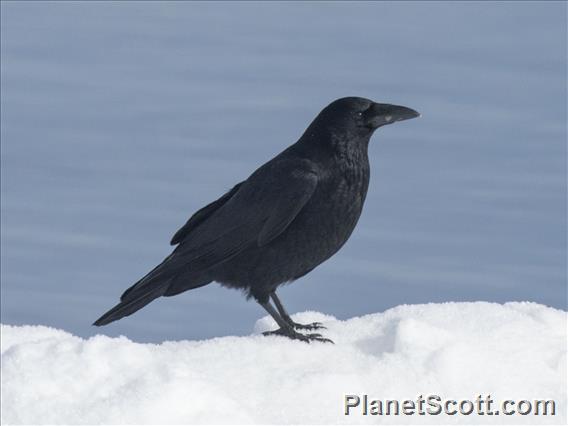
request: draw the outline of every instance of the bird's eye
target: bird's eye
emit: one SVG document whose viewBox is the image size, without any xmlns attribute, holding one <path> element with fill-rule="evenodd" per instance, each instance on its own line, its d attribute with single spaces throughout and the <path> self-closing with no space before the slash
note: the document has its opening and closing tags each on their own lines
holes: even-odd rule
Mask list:
<svg viewBox="0 0 568 426">
<path fill-rule="evenodd" d="M 363 112 L 359 112 L 358 111 L 357 116 L 362 117 L 363 116 Z"/>
</svg>

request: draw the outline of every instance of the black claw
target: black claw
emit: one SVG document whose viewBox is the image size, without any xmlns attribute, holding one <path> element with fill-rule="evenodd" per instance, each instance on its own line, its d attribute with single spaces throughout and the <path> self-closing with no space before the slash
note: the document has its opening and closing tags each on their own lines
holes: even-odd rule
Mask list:
<svg viewBox="0 0 568 426">
<path fill-rule="evenodd" d="M 330 339 L 322 337 L 320 334 L 311 334 L 306 336 L 311 340 L 313 340 L 321 342 L 334 344 L 334 342 Z"/>
<path fill-rule="evenodd" d="M 323 323 L 317 322 L 316 322 L 308 324 L 304 324 L 296 323 L 292 321 L 291 324 L 295 329 L 306 330 L 310 330 L 325 329 L 327 328 L 321 324 Z"/>
<path fill-rule="evenodd" d="M 269 336 L 274 335 L 287 337 L 294 340 L 299 340 L 307 342 L 309 342 L 308 338 L 302 334 L 297 332 L 291 328 L 290 329 L 286 328 L 279 328 L 279 329 L 272 331 L 263 332 L 262 334 L 265 336 Z"/>
<path fill-rule="evenodd" d="M 329 343 L 335 343 L 328 338 L 323 338 L 321 334 L 311 334 L 305 335 L 297 332 L 293 329 L 283 328 L 279 328 L 279 329 L 272 331 L 263 332 L 262 334 L 265 336 L 277 335 L 287 337 L 294 340 L 299 340 L 308 343 L 312 341 L 317 341 Z"/>
</svg>

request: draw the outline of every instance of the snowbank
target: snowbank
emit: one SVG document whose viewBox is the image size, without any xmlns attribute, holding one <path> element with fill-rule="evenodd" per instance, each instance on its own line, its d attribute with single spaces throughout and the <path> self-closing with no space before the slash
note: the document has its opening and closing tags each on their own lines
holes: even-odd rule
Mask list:
<svg viewBox="0 0 568 426">
<path fill-rule="evenodd" d="M 275 325 L 268 317 L 259 320 L 252 336 L 216 338 L 204 341 L 165 342 L 159 345 L 135 343 L 124 337 L 112 338 L 100 335 L 84 340 L 63 331 L 40 326 L 2 326 L 2 424 L 91 423 L 443 423 L 566 423 L 566 312 L 531 303 L 508 303 L 504 305 L 477 302 L 400 306 L 385 312 L 342 321 L 312 311 L 294 315 L 296 322 L 321 321 L 329 328 L 324 333 L 337 344 L 301 343 L 278 337 L 264 337 L 257 334 Z M 346 394 L 359 395 L 367 394 L 369 399 L 416 399 L 418 395 L 437 395 L 444 399 L 474 399 L 480 394 L 490 394 L 493 400 L 556 399 L 556 416 L 514 415 L 462 415 L 364 416 L 361 406 L 344 415 Z"/>
</svg>

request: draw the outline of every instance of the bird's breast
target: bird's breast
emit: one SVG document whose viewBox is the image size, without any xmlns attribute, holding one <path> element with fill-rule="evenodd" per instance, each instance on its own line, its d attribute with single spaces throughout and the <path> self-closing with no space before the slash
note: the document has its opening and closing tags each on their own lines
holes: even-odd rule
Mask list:
<svg viewBox="0 0 568 426">
<path fill-rule="evenodd" d="M 316 191 L 305 207 L 291 224 L 287 232 L 283 233 L 281 240 L 282 244 L 290 244 L 288 252 L 293 251 L 304 258 L 313 267 L 327 259 L 340 249 L 350 236 L 356 225 L 362 211 L 369 183 L 369 170 L 362 168 L 348 173 L 336 174 L 331 177 L 320 182 Z"/>
</svg>

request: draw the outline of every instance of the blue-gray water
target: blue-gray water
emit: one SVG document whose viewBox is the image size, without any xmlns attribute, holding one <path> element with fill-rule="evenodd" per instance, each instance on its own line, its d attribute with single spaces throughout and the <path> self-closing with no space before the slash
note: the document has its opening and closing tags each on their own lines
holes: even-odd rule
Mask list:
<svg viewBox="0 0 568 426">
<path fill-rule="evenodd" d="M 2 233 L 1 240 L 2 322 L 12 324 L 46 324 L 85 336 L 100 332 L 150 341 L 250 333 L 254 320 L 265 313 L 237 292 L 212 285 L 176 297 L 157 300 L 133 316 L 100 330 L 89 324 L 118 301 L 119 294 L 169 253 L 169 238 L 195 210 L 214 199 L 295 140 L 319 110 L 335 98 L 353 94 L 418 109 L 424 117 L 384 128 L 376 132 L 370 147 L 372 177 L 364 213 L 350 241 L 336 256 L 297 282 L 280 290 L 290 312 L 314 309 L 343 318 L 380 311 L 399 304 L 475 300 L 497 301 L 528 300 L 566 309 L 566 3 L 522 2 L 274 3 L 1 2 L 1 147 Z"/>
</svg>

